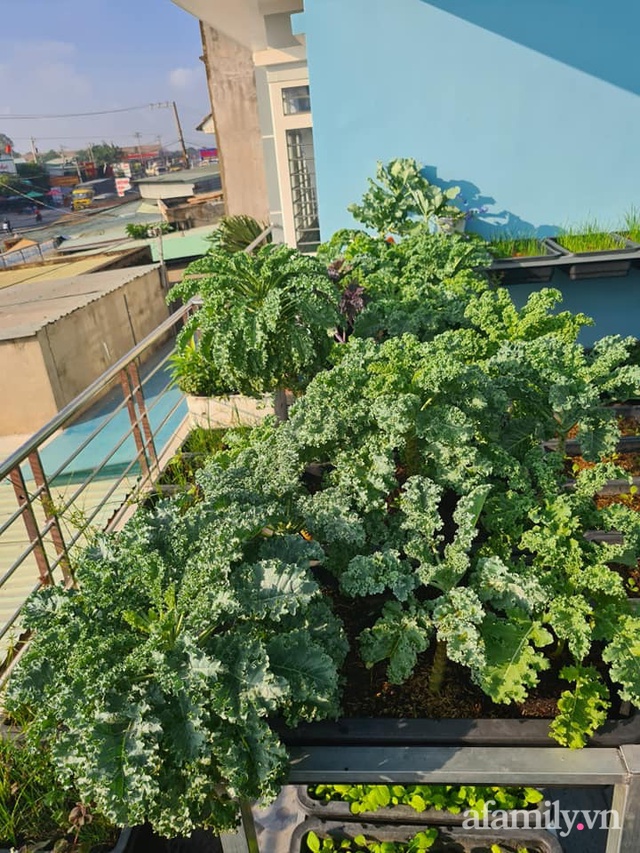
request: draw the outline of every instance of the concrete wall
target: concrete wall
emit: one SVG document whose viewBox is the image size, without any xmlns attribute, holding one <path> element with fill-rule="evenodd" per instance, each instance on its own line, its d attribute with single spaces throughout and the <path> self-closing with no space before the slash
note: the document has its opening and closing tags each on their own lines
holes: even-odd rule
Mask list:
<svg viewBox="0 0 640 853">
<path fill-rule="evenodd" d="M 0 342 L 0 401 L 0 435 L 33 433 L 166 319 L 168 311 L 164 298 L 159 269 L 153 269 L 90 303 L 43 327 L 32 337 Z"/>
<path fill-rule="evenodd" d="M 62 408 L 160 324 L 169 315 L 164 299 L 159 271 L 155 269 L 131 281 L 124 286 L 73 312 L 40 330 L 38 336 L 49 375 L 49 379 L 58 408 Z"/>
<path fill-rule="evenodd" d="M 14 341 L 0 341 L 0 435 L 20 435 L 33 433 L 56 414 L 58 409 L 49 380 L 47 368 L 38 339 L 35 336 Z"/>
<path fill-rule="evenodd" d="M 222 181 L 227 215 L 247 214 L 261 221 L 268 221 L 269 213 L 262 137 L 258 112 L 255 72 L 252 51 L 207 25 L 201 22 L 204 57 L 219 151 Z"/>
<path fill-rule="evenodd" d="M 640 198 L 640 160 L 636 153 L 640 132 L 640 66 L 637 60 L 637 33 L 640 26 L 640 5 L 634 0 L 616 0 L 604 5 L 596 0 L 377 0 L 305 0 L 305 13 L 297 18 L 296 29 L 306 34 L 312 96 L 321 224 L 325 240 L 337 228 L 354 224 L 345 207 L 360 198 L 377 161 L 407 155 L 422 161 L 442 184 L 458 184 L 470 206 L 488 205 L 491 215 L 485 216 L 478 229 L 488 234 L 493 227 L 543 235 L 594 216 L 611 225 Z"/>
</svg>

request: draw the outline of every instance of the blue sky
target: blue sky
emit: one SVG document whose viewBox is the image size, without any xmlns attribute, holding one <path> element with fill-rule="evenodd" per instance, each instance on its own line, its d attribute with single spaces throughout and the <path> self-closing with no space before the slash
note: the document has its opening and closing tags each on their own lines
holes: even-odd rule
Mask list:
<svg viewBox="0 0 640 853">
<path fill-rule="evenodd" d="M 136 145 L 135 132 L 141 133 L 141 144 L 157 142 L 158 135 L 166 147 L 177 148 L 177 130 L 171 109 L 144 109 L 101 116 L 79 118 L 18 120 L 10 116 L 74 113 L 121 108 L 176 100 L 187 144 L 210 145 L 213 137 L 196 132 L 195 127 L 210 110 L 204 67 L 199 58 L 202 52 L 198 21 L 169 0 L 20 0 L 3 3 L 0 39 L 0 131 L 13 139 L 17 151 L 30 151 L 30 136 L 35 137 L 39 151 L 63 147 L 70 150 L 86 147 L 87 142 L 112 141 L 120 145 Z"/>
</svg>

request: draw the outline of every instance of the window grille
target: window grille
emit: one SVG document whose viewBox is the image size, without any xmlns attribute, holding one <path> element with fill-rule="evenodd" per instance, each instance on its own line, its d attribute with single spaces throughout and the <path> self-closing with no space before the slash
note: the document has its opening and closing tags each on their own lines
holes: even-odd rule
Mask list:
<svg viewBox="0 0 640 853">
<path fill-rule="evenodd" d="M 313 137 L 312 128 L 287 129 L 287 146 L 293 210 L 296 244 L 299 250 L 305 252 L 314 252 L 320 242 Z"/>
</svg>

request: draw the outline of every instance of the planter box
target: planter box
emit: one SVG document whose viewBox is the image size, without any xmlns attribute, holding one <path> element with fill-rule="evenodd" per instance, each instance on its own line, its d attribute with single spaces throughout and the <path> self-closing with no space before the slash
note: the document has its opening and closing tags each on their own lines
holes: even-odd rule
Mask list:
<svg viewBox="0 0 640 853">
<path fill-rule="evenodd" d="M 405 824 L 440 825 L 452 826 L 462 825 L 465 818 L 462 813 L 454 814 L 445 810 L 430 809 L 420 813 L 408 805 L 398 805 L 382 808 L 374 812 L 361 812 L 355 815 L 351 812 L 349 803 L 341 801 L 322 802 L 311 797 L 308 792 L 306 785 L 296 786 L 298 799 L 304 810 L 315 818 L 322 820 L 343 822 L 348 821 L 353 822 Z M 525 820 L 524 811 L 534 812 L 538 810 L 535 805 L 529 809 L 522 808 L 509 812 L 511 825 L 522 826 Z"/>
<path fill-rule="evenodd" d="M 500 275 L 502 284 L 545 283 L 550 281 L 562 255 L 559 251 L 551 248 L 546 243 L 540 241 L 540 255 L 495 259 L 489 268 L 489 272 Z"/>
<path fill-rule="evenodd" d="M 475 830 L 459 828 L 443 827 L 439 832 L 439 838 L 431 849 L 435 853 L 488 853 L 492 844 L 500 844 L 506 853 L 516 853 L 518 847 L 526 847 L 529 853 L 562 853 L 562 848 L 557 839 L 545 830 L 529 829 L 518 829 L 502 830 L 480 829 Z M 304 837 L 312 830 L 320 837 L 330 836 L 337 840 L 348 838 L 352 839 L 359 835 L 383 842 L 387 841 L 400 842 L 407 841 L 428 824 L 387 826 L 355 823 L 324 822 L 312 819 L 304 822 L 297 827 L 292 836 L 290 848 L 290 853 L 305 853 Z"/>
<path fill-rule="evenodd" d="M 413 719 L 391 718 L 346 718 L 335 721 L 324 721 L 301 724 L 294 730 L 288 729 L 283 722 L 274 721 L 272 725 L 288 747 L 335 746 L 364 746 L 411 747 L 447 746 L 454 747 L 470 746 L 531 747 L 557 748 L 557 742 L 550 737 L 550 719 Z M 640 743 L 640 715 L 634 709 L 628 718 L 607 721 L 589 740 L 586 748 L 611 747 Z"/>
<path fill-rule="evenodd" d="M 122 830 L 114 847 L 108 853 L 130 853 L 133 849 L 131 846 L 133 829 L 127 828 Z M 10 853 L 9 848 L 0 848 L 0 853 Z M 42 850 L 41 853 L 50 853 L 50 850 Z"/>
<path fill-rule="evenodd" d="M 206 429 L 227 428 L 237 426 L 253 426 L 262 422 L 266 416 L 274 414 L 273 395 L 265 395 L 260 399 L 234 394 L 227 397 L 199 397 L 187 395 L 186 399 L 192 428 L 200 427 Z"/>
<path fill-rule="evenodd" d="M 148 825 L 134 827 L 131 831 L 127 846 L 121 852 L 118 848 L 117 853 L 222 853 L 222 848 L 220 840 L 214 833 L 206 830 L 195 830 L 190 837 L 166 839 L 153 832 Z"/>
<path fill-rule="evenodd" d="M 619 277 L 627 275 L 631 267 L 632 261 L 640 260 L 640 248 L 635 244 L 623 238 L 625 245 L 618 249 L 576 253 L 571 252 L 551 238 L 546 238 L 545 243 L 548 247 L 562 255 L 560 266 L 569 276 L 573 280 L 577 280 L 598 277 Z"/>
</svg>

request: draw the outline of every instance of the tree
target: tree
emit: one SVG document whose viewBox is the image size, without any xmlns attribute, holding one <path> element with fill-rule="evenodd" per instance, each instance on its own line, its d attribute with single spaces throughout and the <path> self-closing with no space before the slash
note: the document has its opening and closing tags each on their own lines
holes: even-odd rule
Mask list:
<svg viewBox="0 0 640 853">
<path fill-rule="evenodd" d="M 16 175 L 10 174 L 0 174 L 0 196 L 5 197 L 15 195 L 15 190 L 23 191 L 22 183 L 22 179 Z"/>
<path fill-rule="evenodd" d="M 30 163 L 20 163 L 16 164 L 17 174 L 22 180 L 23 184 L 29 185 L 33 188 L 43 192 L 47 191 L 50 185 L 47 170 L 39 163 L 32 162 Z"/>
<path fill-rule="evenodd" d="M 50 150 L 43 154 L 38 154 L 38 160 L 41 162 L 47 162 L 60 157 L 60 152 L 54 149 L 50 149 Z"/>
<path fill-rule="evenodd" d="M 84 149 L 77 152 L 76 156 L 79 161 L 95 161 L 97 166 L 113 165 L 115 163 L 120 162 L 123 158 L 123 152 L 121 148 L 112 143 L 110 144 L 103 141 L 102 143 L 93 145 L 91 149 Z"/>
</svg>

